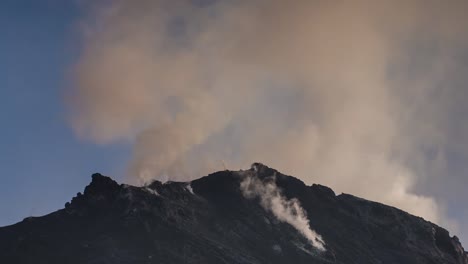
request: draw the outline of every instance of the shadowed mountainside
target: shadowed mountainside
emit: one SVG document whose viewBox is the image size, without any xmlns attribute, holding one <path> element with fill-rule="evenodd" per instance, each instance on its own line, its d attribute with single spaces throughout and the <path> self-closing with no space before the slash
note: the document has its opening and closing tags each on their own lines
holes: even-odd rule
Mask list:
<svg viewBox="0 0 468 264">
<path fill-rule="evenodd" d="M 42 217 L 31 217 L 13 225 L 0 228 L 0 263 L 232 263 L 400 263 L 425 263 L 468 264 L 468 256 L 456 237 L 450 237 L 448 231 L 434 224 L 395 208 L 346 194 L 336 195 L 330 188 L 319 185 L 306 186 L 303 182 L 293 177 L 285 175 L 256 162 L 249 171 L 220 171 L 191 182 L 173 182 L 163 183 L 156 181 L 142 188 L 117 183 L 110 178 L 95 173 L 89 185 L 62 209 Z M 255 179 L 262 184 L 272 183 L 288 201 L 298 201 L 308 216 L 310 227 L 322 237 L 325 243 L 325 251 L 318 250 L 296 229 L 286 222 L 278 220 L 274 213 L 264 208 L 260 197 L 246 198 L 240 185 L 246 179 Z"/>
</svg>

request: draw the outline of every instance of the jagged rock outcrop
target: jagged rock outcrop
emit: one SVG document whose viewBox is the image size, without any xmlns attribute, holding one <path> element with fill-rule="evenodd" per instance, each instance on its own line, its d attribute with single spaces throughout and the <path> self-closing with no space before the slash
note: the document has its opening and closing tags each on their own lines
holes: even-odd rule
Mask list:
<svg viewBox="0 0 468 264">
<path fill-rule="evenodd" d="M 306 186 L 301 180 L 280 173 L 256 162 L 249 171 L 221 171 L 188 183 L 180 182 L 163 183 L 156 181 L 145 187 L 136 187 L 117 183 L 108 177 L 95 173 L 89 185 L 62 209 L 45 216 L 28 218 L 17 224 L 0 228 L 0 263 L 218 263 L 382 263 L 425 263 L 468 264 L 468 256 L 456 237 L 451 237 L 445 229 L 398 209 L 345 194 L 337 195 L 330 188 L 319 185 Z M 294 227 L 286 221 L 281 221 L 273 211 L 266 210 L 259 197 L 248 199 L 241 189 L 241 184 L 247 177 L 253 177 L 261 182 L 277 188 L 284 199 L 291 201 L 297 199 L 307 215 L 310 227 L 322 237 L 325 243 L 325 251 L 318 250 Z"/>
</svg>

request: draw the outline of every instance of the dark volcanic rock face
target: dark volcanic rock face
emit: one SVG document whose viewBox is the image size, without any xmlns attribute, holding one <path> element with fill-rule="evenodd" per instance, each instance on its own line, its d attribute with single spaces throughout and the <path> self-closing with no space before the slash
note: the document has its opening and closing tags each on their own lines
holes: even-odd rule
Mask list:
<svg viewBox="0 0 468 264">
<path fill-rule="evenodd" d="M 395 208 L 344 194 L 336 196 L 331 189 L 320 185 L 307 186 L 298 179 L 283 175 L 261 164 L 254 164 L 251 170 L 237 172 L 227 171 L 218 172 L 189 183 L 170 182 L 165 184 L 156 181 L 145 187 L 122 185 L 105 176 L 94 174 L 91 184 L 85 188 L 84 194 L 79 194 L 63 209 L 42 217 L 28 218 L 14 225 L 0 228 L 0 263 L 197 263 L 371 263 L 425 263 L 468 264 L 468 256 L 456 237 L 451 237 L 445 229 Z M 294 226 L 277 218 L 272 211 L 265 209 L 259 197 L 247 199 L 241 189 L 241 184 L 247 177 L 253 177 L 261 182 L 273 182 L 287 200 L 297 199 L 307 214 L 311 228 L 321 235 L 325 243 L 326 251 L 317 250 Z"/>
</svg>

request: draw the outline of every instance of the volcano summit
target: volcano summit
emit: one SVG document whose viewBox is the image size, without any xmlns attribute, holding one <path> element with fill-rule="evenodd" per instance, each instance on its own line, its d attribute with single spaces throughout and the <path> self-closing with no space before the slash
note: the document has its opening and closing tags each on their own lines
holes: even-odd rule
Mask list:
<svg viewBox="0 0 468 264">
<path fill-rule="evenodd" d="M 93 174 L 91 183 L 62 209 L 42 217 L 29 217 L 16 224 L 0 228 L 0 263 L 209 263 L 381 263 L 417 264 L 422 263 L 468 264 L 468 256 L 456 236 L 451 237 L 448 231 L 434 224 L 395 208 L 346 194 L 336 195 L 330 188 L 315 184 L 309 187 L 296 178 L 284 175 L 260 163 L 254 163 L 249 170 L 217 172 L 191 182 L 154 182 L 142 187 L 119 184 L 110 178 L 99 174 Z"/>
</svg>

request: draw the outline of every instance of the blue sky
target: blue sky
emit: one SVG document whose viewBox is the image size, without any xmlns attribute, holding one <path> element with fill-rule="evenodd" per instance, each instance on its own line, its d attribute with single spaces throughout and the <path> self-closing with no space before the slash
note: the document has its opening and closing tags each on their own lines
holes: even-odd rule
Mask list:
<svg viewBox="0 0 468 264">
<path fill-rule="evenodd" d="M 0 213 L 0 226 L 11 224 L 31 215 L 42 215 L 63 207 L 64 203 L 80 191 L 89 183 L 91 174 L 97 171 L 111 175 L 121 181 L 122 172 L 129 154 L 129 146 L 115 145 L 102 147 L 80 141 L 76 138 L 66 122 L 66 111 L 63 101 L 63 95 L 67 82 L 67 72 L 79 52 L 73 42 L 74 21 L 79 14 L 73 1 L 49 1 L 48 5 L 40 1 L 2 1 L 0 9 L 0 22 L 2 33 L 0 37 L 0 121 L 1 125 L 0 136 Z"/>
</svg>

